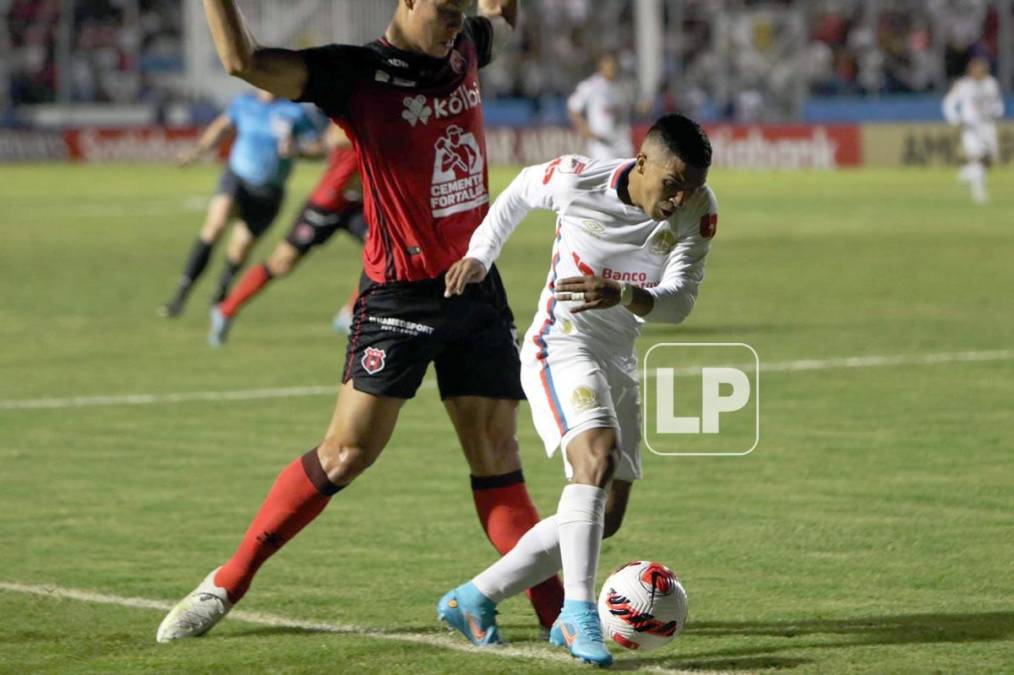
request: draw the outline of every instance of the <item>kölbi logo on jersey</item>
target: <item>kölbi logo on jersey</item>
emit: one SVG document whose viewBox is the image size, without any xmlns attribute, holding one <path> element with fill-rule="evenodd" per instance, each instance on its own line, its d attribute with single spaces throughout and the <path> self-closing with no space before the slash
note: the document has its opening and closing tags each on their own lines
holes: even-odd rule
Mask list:
<svg viewBox="0 0 1014 675">
<path fill-rule="evenodd" d="M 448 96 L 429 98 L 421 94 L 414 97 L 404 97 L 403 102 L 405 109 L 402 113 L 402 118 L 409 122 L 413 128 L 419 123 L 427 125 L 431 118 L 437 120 L 454 116 L 477 107 L 481 105 L 481 97 L 478 82 L 472 82 L 462 84 Z"/>
<path fill-rule="evenodd" d="M 642 390 L 644 417 L 644 444 L 654 454 L 669 456 L 739 456 L 748 454 L 756 448 L 760 439 L 759 358 L 752 346 L 741 343 L 660 343 L 651 347 L 644 356 Z"/>
</svg>

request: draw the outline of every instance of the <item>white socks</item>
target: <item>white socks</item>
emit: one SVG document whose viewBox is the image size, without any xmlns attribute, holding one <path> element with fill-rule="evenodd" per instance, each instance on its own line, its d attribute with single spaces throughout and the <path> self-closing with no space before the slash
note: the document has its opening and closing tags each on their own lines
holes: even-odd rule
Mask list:
<svg viewBox="0 0 1014 675">
<path fill-rule="evenodd" d="M 604 514 L 607 494 L 604 490 L 590 485 L 570 484 L 563 489 L 556 514 L 541 521 L 529 530 L 506 555 L 475 577 L 472 582 L 480 592 L 494 603 L 498 603 L 544 581 L 562 568 L 566 599 L 594 602 L 594 585 L 604 526 Z"/>
<path fill-rule="evenodd" d="M 556 516 L 558 526 L 560 555 L 562 564 L 565 598 L 570 601 L 595 601 L 594 585 L 603 534 L 606 491 L 595 486 L 580 484 L 569 484 L 562 491 Z"/>
<path fill-rule="evenodd" d="M 986 173 L 983 164 L 979 162 L 969 162 L 963 166 L 959 173 L 960 178 L 968 183 L 970 187 L 973 200 L 978 203 L 984 203 L 989 200 L 986 190 Z"/>
<path fill-rule="evenodd" d="M 494 603 L 499 603 L 506 599 L 546 580 L 558 571 L 561 567 L 558 529 L 556 516 L 551 516 L 542 520 L 525 533 L 513 548 L 496 562 L 473 579 L 472 582 L 480 592 Z"/>
</svg>

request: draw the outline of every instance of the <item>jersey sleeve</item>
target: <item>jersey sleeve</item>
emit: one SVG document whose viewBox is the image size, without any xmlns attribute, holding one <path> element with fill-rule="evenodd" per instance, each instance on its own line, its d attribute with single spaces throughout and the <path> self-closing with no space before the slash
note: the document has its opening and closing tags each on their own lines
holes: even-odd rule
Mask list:
<svg viewBox="0 0 1014 675">
<path fill-rule="evenodd" d="M 348 102 L 355 91 L 364 72 L 370 72 L 363 62 L 362 55 L 362 48 L 348 45 L 328 45 L 298 51 L 307 67 L 307 81 L 303 92 L 296 102 L 307 102 L 315 104 L 331 118 L 340 118 L 346 115 Z"/>
<path fill-rule="evenodd" d="M 645 289 L 654 297 L 654 308 L 645 318 L 649 322 L 677 324 L 685 320 L 694 306 L 704 275 L 705 259 L 710 250 L 711 240 L 717 232 L 718 210 L 714 196 L 708 189 L 707 198 L 691 215 L 680 224 L 677 245 L 668 256 L 660 283 L 656 287 Z"/>
<path fill-rule="evenodd" d="M 466 256 L 479 260 L 487 270 L 499 256 L 506 241 L 531 210 L 542 209 L 560 212 L 566 200 L 563 194 L 565 177 L 552 180 L 561 158 L 545 164 L 526 167 L 496 199 L 482 222 L 472 235 Z"/>
<path fill-rule="evenodd" d="M 567 100 L 567 107 L 568 111 L 576 113 L 583 113 L 586 109 L 588 105 L 590 90 L 591 88 L 589 83 L 586 81 L 579 84 L 575 90 Z"/>
<path fill-rule="evenodd" d="M 943 114 L 947 122 L 952 125 L 956 125 L 960 124 L 960 115 L 958 109 L 960 102 L 961 94 L 960 90 L 961 86 L 960 83 L 955 83 L 948 92 L 943 101 L 942 108 Z"/>
<path fill-rule="evenodd" d="M 471 16 L 466 18 L 465 23 L 464 30 L 475 45 L 479 58 L 479 68 L 482 68 L 489 64 L 494 58 L 494 48 L 493 50 L 494 36 L 493 25 L 489 18 L 481 16 Z"/>
</svg>

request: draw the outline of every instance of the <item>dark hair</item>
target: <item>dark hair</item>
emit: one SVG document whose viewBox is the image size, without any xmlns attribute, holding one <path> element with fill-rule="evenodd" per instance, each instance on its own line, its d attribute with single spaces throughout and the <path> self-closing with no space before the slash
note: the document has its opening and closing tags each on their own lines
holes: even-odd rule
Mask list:
<svg viewBox="0 0 1014 675">
<path fill-rule="evenodd" d="M 700 168 L 707 168 L 711 165 L 712 157 L 712 148 L 707 135 L 700 125 L 684 115 L 678 114 L 669 114 L 657 119 L 646 135 L 645 140 L 658 143 L 688 164 Z"/>
</svg>

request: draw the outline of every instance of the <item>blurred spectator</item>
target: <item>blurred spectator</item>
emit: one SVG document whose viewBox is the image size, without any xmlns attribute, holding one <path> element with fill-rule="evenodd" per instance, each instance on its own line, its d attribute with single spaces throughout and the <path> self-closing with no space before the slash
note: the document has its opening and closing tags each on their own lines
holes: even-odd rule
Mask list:
<svg viewBox="0 0 1014 675">
<path fill-rule="evenodd" d="M 61 88 L 57 68 L 61 20 L 71 22 L 64 34 L 69 35 L 64 90 L 72 102 L 135 102 L 144 92 L 142 85 L 151 86 L 159 74 L 183 74 L 182 18 L 179 3 L 171 0 L 75 0 L 70 16 L 61 16 L 61 0 L 10 0 L 5 14 L 0 17 L 7 30 L 10 53 L 10 101 L 16 104 L 45 103 L 57 101 Z"/>
<path fill-rule="evenodd" d="M 998 19 L 994 1 L 982 0 L 745 0 L 731 3 L 708 0 L 682 0 L 664 3 L 663 81 L 654 105 L 644 105 L 644 111 L 679 110 L 703 118 L 721 117 L 745 121 L 793 118 L 806 95 L 879 95 L 946 90 L 948 79 L 961 74 L 972 54 L 997 61 Z M 16 104 L 52 102 L 61 96 L 80 102 L 146 102 L 164 108 L 177 101 L 184 69 L 182 4 L 176 0 L 74 0 L 70 26 L 61 31 L 61 0 L 0 0 L 0 18 L 8 33 L 8 100 Z M 561 114 L 565 97 L 594 66 L 598 56 L 606 51 L 618 54 L 623 78 L 636 81 L 635 0 L 530 0 L 525 2 L 518 33 L 495 62 L 482 72 L 484 99 L 511 98 L 526 100 L 536 116 Z M 318 0 L 323 17 L 334 11 L 333 3 L 367 3 L 375 0 Z M 71 36 L 66 60 L 58 57 L 60 34 Z M 273 0 L 244 0 L 251 10 Z M 66 63 L 67 72 L 57 74 L 57 64 Z"/>
</svg>

